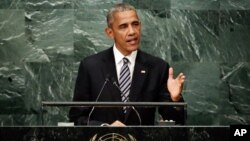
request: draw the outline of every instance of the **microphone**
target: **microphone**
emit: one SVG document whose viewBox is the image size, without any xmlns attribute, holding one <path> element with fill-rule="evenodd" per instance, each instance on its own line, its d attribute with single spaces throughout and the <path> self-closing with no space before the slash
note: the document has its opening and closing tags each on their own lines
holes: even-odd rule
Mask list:
<svg viewBox="0 0 250 141">
<path fill-rule="evenodd" d="M 96 102 L 98 102 L 99 98 L 101 95 L 103 91 L 103 89 L 104 89 L 106 85 L 109 80 L 109 75 L 106 75 L 105 81 L 104 82 L 101 88 L 95 101 Z M 90 113 L 89 113 L 87 121 L 87 125 L 89 125 L 90 118 L 95 108 L 95 107 L 94 105 L 91 109 Z"/>
<path fill-rule="evenodd" d="M 113 85 L 118 89 L 121 94 L 122 94 L 122 91 L 121 93 L 120 88 L 117 83 L 115 79 L 114 78 L 113 76 L 111 79 Z M 134 111 L 136 114 L 138 118 L 140 124 L 140 126 L 142 122 L 141 119 L 139 112 L 136 110 L 134 106 L 131 106 Z M 129 100 L 128 98 L 128 102 L 131 102 Z"/>
</svg>

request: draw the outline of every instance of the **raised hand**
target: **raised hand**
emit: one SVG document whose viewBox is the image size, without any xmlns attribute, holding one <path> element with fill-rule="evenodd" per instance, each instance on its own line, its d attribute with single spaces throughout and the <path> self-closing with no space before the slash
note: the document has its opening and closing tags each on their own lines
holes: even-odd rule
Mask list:
<svg viewBox="0 0 250 141">
<path fill-rule="evenodd" d="M 169 75 L 167 83 L 167 87 L 169 92 L 170 92 L 171 99 L 174 101 L 179 101 L 181 97 L 181 94 L 183 87 L 185 79 L 185 77 L 183 73 L 180 73 L 174 80 L 174 74 L 173 69 L 171 66 L 169 69 Z"/>
</svg>

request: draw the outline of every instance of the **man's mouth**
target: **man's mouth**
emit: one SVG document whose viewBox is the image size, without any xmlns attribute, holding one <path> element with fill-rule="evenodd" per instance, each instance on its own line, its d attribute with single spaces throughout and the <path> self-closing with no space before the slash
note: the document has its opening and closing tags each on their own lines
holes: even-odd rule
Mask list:
<svg viewBox="0 0 250 141">
<path fill-rule="evenodd" d="M 137 38 L 130 38 L 132 39 L 128 39 L 126 42 L 132 45 L 136 44 L 137 42 Z"/>
</svg>

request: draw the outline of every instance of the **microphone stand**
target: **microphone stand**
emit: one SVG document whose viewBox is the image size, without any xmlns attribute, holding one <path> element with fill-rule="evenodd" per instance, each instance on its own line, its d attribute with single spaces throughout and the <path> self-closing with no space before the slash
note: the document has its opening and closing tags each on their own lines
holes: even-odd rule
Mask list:
<svg viewBox="0 0 250 141">
<path fill-rule="evenodd" d="M 104 88 L 109 80 L 109 79 L 107 76 L 106 78 L 99 93 L 95 101 L 96 102 L 98 102 L 100 96 Z M 87 121 L 87 125 L 89 125 L 90 118 L 95 108 L 95 107 L 94 105 L 91 109 L 90 113 L 89 113 Z"/>
<path fill-rule="evenodd" d="M 140 127 L 142 123 L 141 118 L 139 113 L 134 106 L 131 106 L 133 110 L 136 114 L 139 120 L 140 125 Z M 121 93 L 120 89 L 117 83 L 113 77 L 112 78 L 111 80 L 113 85 L 115 85 L 115 86 L 119 91 Z M 131 102 L 129 100 L 128 98 L 128 102 Z"/>
<path fill-rule="evenodd" d="M 136 114 L 139 120 L 140 125 L 140 127 L 142 123 L 141 118 L 139 113 L 135 108 L 134 106 L 131 106 L 134 111 Z M 129 101 L 128 100 L 128 102 L 129 102 Z"/>
</svg>

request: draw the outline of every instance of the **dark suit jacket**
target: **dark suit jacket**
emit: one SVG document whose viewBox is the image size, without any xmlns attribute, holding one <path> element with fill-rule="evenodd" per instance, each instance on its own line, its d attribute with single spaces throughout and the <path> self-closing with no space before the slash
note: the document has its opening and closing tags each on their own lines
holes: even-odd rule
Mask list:
<svg viewBox="0 0 250 141">
<path fill-rule="evenodd" d="M 166 89 L 166 84 L 168 77 L 168 72 L 169 66 L 166 62 L 159 58 L 150 55 L 138 50 L 133 76 L 130 92 L 129 99 L 132 102 L 156 102 L 171 101 L 168 91 Z M 80 63 L 78 74 L 75 86 L 73 101 L 95 101 L 98 95 L 107 75 L 112 76 L 117 82 L 117 77 L 114 56 L 112 47 L 97 54 L 87 57 Z M 102 123 L 111 123 L 115 121 L 115 120 L 119 120 L 123 122 L 127 125 L 138 125 L 139 121 L 135 111 L 131 110 L 125 116 L 121 108 L 98 108 L 96 106 L 90 118 L 90 124 L 100 125 Z M 121 95 L 119 89 L 112 84 L 108 82 L 104 88 L 98 100 L 98 101 L 121 102 Z M 75 123 L 77 125 L 82 125 L 86 124 L 89 114 L 91 108 L 78 108 L 74 107 L 70 109 L 69 116 L 70 121 Z M 164 119 L 171 119 L 175 120 L 177 124 L 183 124 L 184 120 L 184 114 L 183 109 L 177 111 L 175 108 L 165 107 L 159 108 L 159 112 Z M 154 125 L 155 112 L 155 108 L 146 108 L 138 107 L 135 109 L 139 112 L 142 121 L 142 125 Z M 146 73 L 142 73 L 143 70 Z"/>
</svg>

